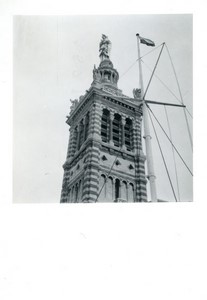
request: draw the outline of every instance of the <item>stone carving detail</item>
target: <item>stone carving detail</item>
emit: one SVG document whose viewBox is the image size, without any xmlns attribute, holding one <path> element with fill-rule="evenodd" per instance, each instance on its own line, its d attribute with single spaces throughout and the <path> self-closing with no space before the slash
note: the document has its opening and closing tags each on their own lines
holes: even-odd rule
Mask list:
<svg viewBox="0 0 207 300">
<path fill-rule="evenodd" d="M 118 160 L 117 159 L 115 163 L 117 167 L 118 166 L 121 165 L 120 161 Z"/>
<path fill-rule="evenodd" d="M 101 79 L 101 75 L 98 70 L 98 68 L 97 70 L 95 65 L 94 64 L 93 75 L 93 80 L 96 81 L 100 81 Z"/>
<path fill-rule="evenodd" d="M 130 163 L 129 168 L 130 170 L 134 169 L 133 165 L 131 164 Z"/>
<path fill-rule="evenodd" d="M 113 89 L 109 87 L 105 87 L 104 85 L 103 90 L 104 91 L 105 91 L 117 96 L 122 96 L 122 95 L 121 91 L 117 89 Z"/>
<path fill-rule="evenodd" d="M 111 43 L 106 35 L 102 34 L 102 39 L 99 45 L 99 52 L 100 52 L 99 56 L 101 60 L 102 61 L 106 59 L 109 59 L 109 54 L 111 47 Z"/>
<path fill-rule="evenodd" d="M 74 111 L 78 104 L 78 100 L 77 99 L 73 100 L 70 99 L 71 105 L 70 110 L 70 114 Z"/>
<path fill-rule="evenodd" d="M 135 89 L 134 87 L 133 92 L 133 94 L 134 98 L 139 99 L 141 99 L 141 89 L 137 89 L 139 88 Z"/>
<path fill-rule="evenodd" d="M 106 161 L 107 159 L 105 155 L 103 155 L 102 158 L 103 161 Z"/>
<path fill-rule="evenodd" d="M 79 98 L 80 103 L 84 98 L 84 96 L 82 94 Z"/>
</svg>

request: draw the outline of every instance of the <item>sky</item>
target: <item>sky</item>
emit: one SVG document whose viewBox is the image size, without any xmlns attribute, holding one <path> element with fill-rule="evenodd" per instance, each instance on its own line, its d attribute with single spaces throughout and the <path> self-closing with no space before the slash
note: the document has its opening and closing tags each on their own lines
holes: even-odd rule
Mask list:
<svg viewBox="0 0 207 300">
<path fill-rule="evenodd" d="M 138 87 L 139 81 L 138 67 L 135 63 L 137 56 L 136 33 L 154 41 L 157 46 L 165 42 L 169 50 L 177 75 L 185 104 L 192 116 L 192 25 L 192 15 L 183 15 L 162 15 L 70 16 L 14 16 L 13 67 L 13 89 L 14 101 L 13 105 L 14 125 L 13 148 L 13 201 L 27 203 L 58 203 L 60 199 L 63 171 L 62 166 L 65 161 L 69 135 L 68 126 L 65 121 L 70 109 L 70 99 L 74 99 L 84 94 L 92 82 L 92 72 L 94 64 L 99 65 L 98 49 L 102 33 L 106 34 L 112 43 L 111 59 L 120 76 L 118 86 L 125 95 L 132 96 L 133 88 Z M 156 73 L 160 80 L 154 76 L 146 97 L 151 100 L 175 103 L 180 103 L 170 92 L 171 91 L 179 98 L 179 93 L 175 78 L 166 49 L 164 48 Z M 188 133 L 182 108 L 167 107 L 167 111 L 170 123 L 173 142 L 188 166 L 192 171 L 192 153 Z M 175 201 L 154 134 L 151 127 L 155 172 L 157 179 L 157 190 L 158 198 L 169 201 Z M 180 201 L 192 201 L 192 177 L 177 155 L 175 153 L 179 183 Z M 172 148 L 157 125 L 156 128 L 176 193 L 177 189 L 173 160 Z M 143 58 L 143 70 L 144 84 L 146 88 L 151 73 L 148 68 L 153 68 L 159 53 L 160 47 Z M 164 108 L 160 106 L 150 105 L 151 108 L 168 133 L 167 121 Z M 141 44 L 141 51 L 142 55 L 154 49 Z M 190 128 L 192 133 L 192 118 L 187 114 Z M 169 92 L 160 81 L 161 79 L 170 90 Z"/>
</svg>

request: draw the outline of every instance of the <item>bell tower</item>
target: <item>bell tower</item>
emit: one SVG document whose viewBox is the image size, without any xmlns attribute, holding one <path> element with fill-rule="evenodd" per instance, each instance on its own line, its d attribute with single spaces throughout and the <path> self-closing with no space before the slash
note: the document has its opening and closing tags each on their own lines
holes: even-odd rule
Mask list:
<svg viewBox="0 0 207 300">
<path fill-rule="evenodd" d="M 64 172 L 60 203 L 68 202 L 72 203 L 79 202 L 140 202 L 147 201 L 145 168 L 144 164 L 146 159 L 142 150 L 141 131 L 142 109 L 142 104 L 139 98 L 139 90 L 133 91 L 134 99 L 124 95 L 117 85 L 119 79 L 119 75 L 109 57 L 111 47 L 111 43 L 106 35 L 102 35 L 102 39 L 99 46 L 99 51 L 100 63 L 98 69 L 94 65 L 93 74 L 93 81 L 89 89 L 86 94 L 71 102 L 71 110 L 66 122 L 70 127 L 70 134 L 66 161 L 63 166 Z"/>
</svg>

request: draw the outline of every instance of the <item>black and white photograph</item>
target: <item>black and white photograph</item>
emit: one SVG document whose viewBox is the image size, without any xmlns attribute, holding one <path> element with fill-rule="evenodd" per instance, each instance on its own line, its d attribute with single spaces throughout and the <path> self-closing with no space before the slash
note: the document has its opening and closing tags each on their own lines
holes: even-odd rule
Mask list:
<svg viewBox="0 0 207 300">
<path fill-rule="evenodd" d="M 127 300 L 207 300 L 206 279 L 207 262 L 206 223 L 206 141 L 206 42 L 207 30 L 205 1 L 117 1 L 19 0 L 1 0 L 0 5 L 0 89 L 1 109 L 0 128 L 1 132 L 0 205 L 0 300 L 40 300 L 44 299 L 57 300 Z"/>
<path fill-rule="evenodd" d="M 193 93 L 192 70 L 192 34 L 193 16 L 189 14 L 162 15 L 60 16 L 14 16 L 13 28 L 14 96 L 14 150 L 13 203 L 58 203 L 167 202 L 193 202 Z"/>
</svg>

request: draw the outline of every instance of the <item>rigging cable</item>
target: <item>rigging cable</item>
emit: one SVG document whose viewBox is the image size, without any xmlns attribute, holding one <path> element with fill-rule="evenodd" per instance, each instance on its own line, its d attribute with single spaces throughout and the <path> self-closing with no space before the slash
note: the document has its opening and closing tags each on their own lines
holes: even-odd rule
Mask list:
<svg viewBox="0 0 207 300">
<path fill-rule="evenodd" d="M 106 183 L 106 181 L 110 175 L 114 165 L 119 155 L 119 152 L 118 152 L 113 162 L 109 171 L 103 184 L 98 194 L 95 202 L 97 202 L 100 195 Z M 139 148 L 138 151 L 138 163 L 139 165 L 140 150 Z M 121 147 L 123 146 L 121 146 L 116 150 L 121 151 Z"/>
<path fill-rule="evenodd" d="M 145 91 L 144 93 L 143 100 L 144 100 L 146 95 L 152 79 L 157 66 L 163 50 L 165 43 L 164 44 L 163 42 L 162 47 L 159 54 L 156 62 L 152 73 L 149 81 Z"/>
<path fill-rule="evenodd" d="M 172 61 L 172 59 L 168 48 L 166 44 L 165 44 L 167 51 L 167 52 L 169 56 L 170 60 L 173 70 L 176 80 L 180 96 L 183 106 L 184 104 L 184 103 L 180 87 L 177 76 L 174 65 Z M 189 136 L 192 152 L 193 150 L 193 143 L 191 134 L 189 125 L 185 109 L 183 109 L 184 111 L 184 113 L 186 121 Z"/>
<path fill-rule="evenodd" d="M 148 104 L 147 105 L 147 106 L 151 112 L 157 122 L 168 139 L 179 156 L 186 167 L 192 176 L 193 176 L 193 174 L 190 169 L 187 165 L 184 160 L 180 154 L 177 149 L 172 142 L 164 129 L 154 114 Z"/>
<path fill-rule="evenodd" d="M 110 174 L 117 159 L 119 155 L 119 154 L 118 152 L 113 162 L 109 171 L 103 184 L 98 194 L 95 202 L 97 202 L 100 195 L 106 183 L 106 181 L 110 175 Z M 138 148 L 138 165 L 139 163 L 140 151 Z M 120 148 L 117 150 L 120 151 L 121 149 L 121 145 Z"/>
<path fill-rule="evenodd" d="M 157 74 L 154 74 L 154 75 L 167 89 L 179 102 L 179 103 L 183 104 L 180 100 L 168 86 L 163 82 Z M 152 70 L 148 65 L 147 63 L 142 60 L 143 64 L 152 72 Z M 187 108 L 186 106 L 185 108 L 186 110 L 192 119 L 193 119 L 193 118 L 191 114 Z"/>
<path fill-rule="evenodd" d="M 106 183 L 106 181 L 108 178 L 110 174 L 117 159 L 119 154 L 119 151 L 116 156 L 110 169 L 108 173 L 102 186 L 98 194 L 95 202 L 97 202 L 100 195 Z M 117 150 L 121 150 L 121 146 L 120 148 Z"/>
<path fill-rule="evenodd" d="M 156 47 L 152 50 L 148 52 L 139 58 L 135 60 L 135 62 L 131 65 L 130 66 L 124 73 L 120 75 L 119 79 L 120 79 L 133 67 L 136 63 L 138 61 L 149 54 L 157 49 L 165 43 L 160 44 L 160 45 Z"/>
<path fill-rule="evenodd" d="M 177 203 L 177 198 L 175 192 L 169 172 L 167 166 L 164 156 L 163 152 L 161 148 L 160 141 L 159 143 L 158 135 L 157 135 L 155 127 L 150 113 L 149 112 L 149 106 L 147 106 L 148 108 L 148 112 L 153 128 L 156 138 L 159 148 L 161 154 L 165 167 L 168 177 L 172 190 L 175 200 Z M 151 109 L 150 110 L 151 112 Z"/>
<path fill-rule="evenodd" d="M 174 164 L 176 179 L 176 184 L 177 186 L 178 198 L 180 202 L 180 193 L 179 186 L 178 175 L 176 163 L 174 149 L 172 145 L 172 151 Z M 164 105 L 165 112 L 168 126 L 169 131 L 169 135 L 172 142 L 172 133 L 171 131 L 169 119 L 166 106 Z"/>
<path fill-rule="evenodd" d="M 137 63 L 138 59 L 137 58 L 136 60 L 123 74 L 118 78 L 121 79 L 133 66 Z"/>
</svg>

